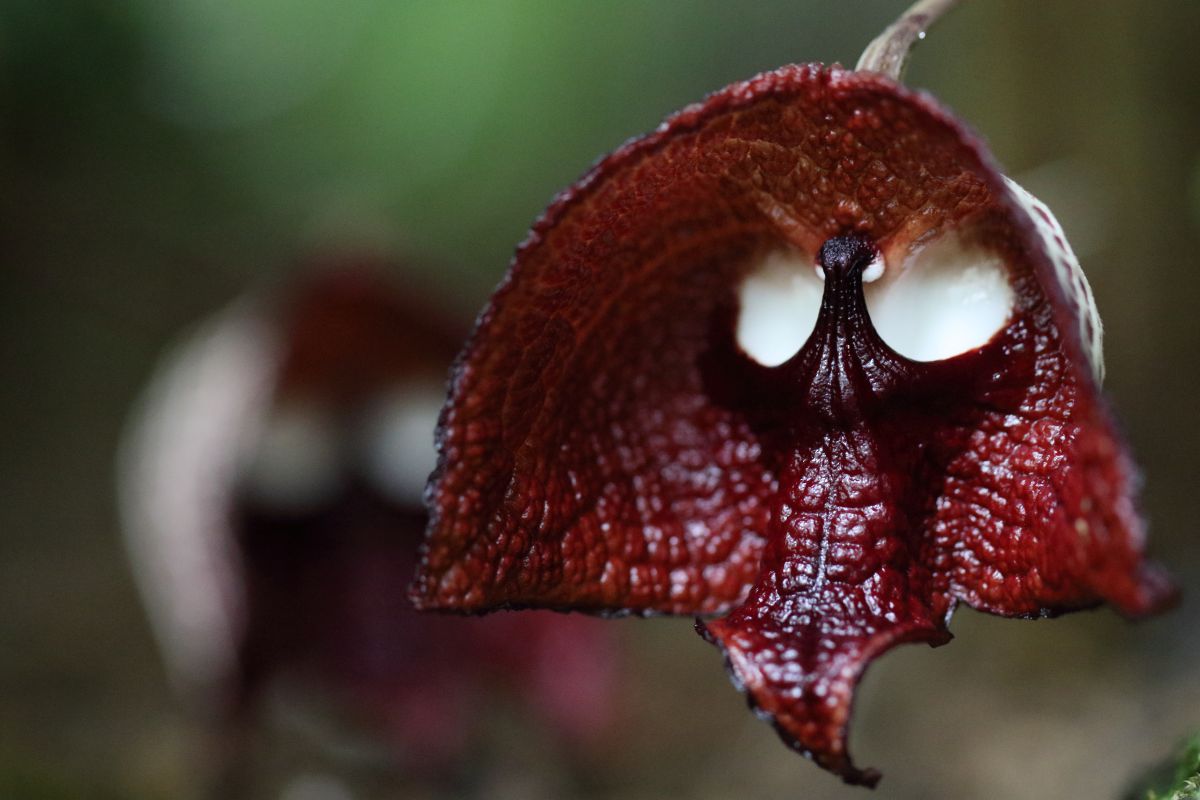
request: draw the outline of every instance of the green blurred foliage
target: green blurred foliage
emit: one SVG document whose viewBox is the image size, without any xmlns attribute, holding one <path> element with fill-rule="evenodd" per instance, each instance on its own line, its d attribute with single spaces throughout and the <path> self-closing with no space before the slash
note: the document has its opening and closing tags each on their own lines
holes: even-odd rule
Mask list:
<svg viewBox="0 0 1200 800">
<path fill-rule="evenodd" d="M 1129 795 L 1129 800 L 1200 800 L 1200 734 L 1179 746 L 1177 753 L 1149 776 L 1141 782 L 1143 788 L 1139 788 Z"/>
</svg>

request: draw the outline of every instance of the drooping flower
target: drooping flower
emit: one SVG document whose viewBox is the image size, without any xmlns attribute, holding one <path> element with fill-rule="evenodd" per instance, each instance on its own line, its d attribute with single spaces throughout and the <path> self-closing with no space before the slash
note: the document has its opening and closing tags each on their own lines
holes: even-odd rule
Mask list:
<svg viewBox="0 0 1200 800">
<path fill-rule="evenodd" d="M 616 652 L 612 633 L 596 620 L 545 613 L 477 619 L 439 619 L 415 613 L 405 595 L 426 520 L 420 497 L 433 462 L 433 429 L 444 395 L 445 371 L 460 340 L 457 327 L 428 304 L 382 280 L 373 258 L 323 261 L 287 290 L 243 300 L 195 333 L 165 361 L 133 423 L 122 458 L 122 503 L 130 550 L 172 676 L 219 737 L 263 721 L 269 697 L 302 710 L 329 709 L 387 744 L 400 767 L 435 778 L 452 770 L 481 729 L 478 724 L 495 690 L 514 696 L 568 746 L 591 744 L 613 723 Z"/>
<path fill-rule="evenodd" d="M 1082 272 L 1050 211 L 1001 175 L 981 142 L 935 101 L 877 74 L 806 65 L 785 67 L 723 89 L 613 153 L 562 194 L 535 224 L 460 357 L 438 433 L 439 461 L 427 495 L 432 522 L 411 597 L 420 608 L 475 612 L 514 607 L 572 608 L 599 613 L 698 614 L 697 630 L 724 651 L 733 680 L 788 744 L 852 783 L 874 784 L 879 774 L 853 766 L 845 742 L 855 687 L 870 661 L 901 642 L 945 643 L 956 604 L 1012 617 L 1040 617 L 1107 602 L 1131 617 L 1153 612 L 1169 601 L 1171 589 L 1160 571 L 1142 561 L 1144 530 L 1135 507 L 1133 467 L 1101 394 L 1100 324 Z"/>
</svg>

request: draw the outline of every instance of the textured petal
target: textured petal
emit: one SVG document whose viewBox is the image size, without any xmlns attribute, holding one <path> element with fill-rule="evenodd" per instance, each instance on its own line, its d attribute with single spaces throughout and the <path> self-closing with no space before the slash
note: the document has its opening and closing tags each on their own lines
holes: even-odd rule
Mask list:
<svg viewBox="0 0 1200 800">
<path fill-rule="evenodd" d="M 780 535 L 772 536 L 764 554 L 762 575 L 747 601 L 724 618 L 699 625 L 700 632 L 724 650 L 732 676 L 758 711 L 770 718 L 785 742 L 852 782 L 872 784 L 879 778 L 876 772 L 855 769 L 845 746 L 854 688 L 871 660 L 899 643 L 921 641 L 940 645 L 951 638 L 943 625 L 949 611 L 948 598 L 931 590 L 932 575 L 916 562 L 894 499 L 900 475 L 887 473 L 886 456 L 864 430 L 827 433 L 800 452 L 783 474 L 780 511 L 774 515 Z"/>
<path fill-rule="evenodd" d="M 1080 402 L 1078 380 L 1059 373 L 1061 366 L 1046 358 L 1039 368 L 1050 372 L 1035 384 L 1051 391 L 1029 393 L 1010 413 L 989 412 L 959 434 L 967 443 L 948 463 L 937 509 L 929 525 L 935 550 L 929 562 L 946 577 L 945 590 L 974 607 L 1009 616 L 1046 616 L 1107 601 L 1131 617 L 1162 609 L 1172 595 L 1164 574 L 1142 560 L 1144 528 L 1132 504 L 1132 466 L 1100 408 Z"/>
<path fill-rule="evenodd" d="M 761 442 L 744 418 L 710 401 L 704 367 L 715 317 L 732 302 L 732 284 L 765 249 L 791 245 L 812 255 L 827 236 L 849 227 L 901 245 L 988 198 L 978 156 L 952 123 L 920 101 L 901 102 L 893 85 L 881 78 L 807 66 L 786 68 L 725 89 L 612 155 L 554 203 L 519 250 L 512 272 L 485 312 L 457 371 L 440 436 L 442 470 L 434 487 L 432 539 L 413 595 L 418 605 L 466 609 L 553 602 L 597 609 L 678 612 L 717 612 L 739 599 L 753 580 L 774 482 L 760 461 Z"/>
<path fill-rule="evenodd" d="M 475 611 L 507 606 L 565 606 L 603 612 L 723 614 L 699 629 L 725 652 L 734 679 L 787 742 L 851 782 L 873 783 L 877 774 L 854 767 L 845 748 L 854 687 L 872 658 L 902 642 L 945 643 L 949 616 L 959 601 L 1005 616 L 1044 615 L 1109 601 L 1131 616 L 1156 610 L 1171 599 L 1166 579 L 1142 561 L 1144 531 L 1134 509 L 1132 469 L 1099 392 L 1099 322 L 1086 282 L 1050 213 L 1000 176 L 975 138 L 931 101 L 876 75 L 806 66 L 785 68 L 727 88 L 610 156 L 553 204 L 525 242 L 459 361 L 439 430 L 440 462 L 428 491 L 432 522 L 412 595 L 419 607 Z M 867 271 L 915 269 L 924 248 L 948 235 L 996 258 L 1010 311 L 991 338 L 941 361 L 915 362 L 890 349 L 873 327 L 862 287 Z M 736 342 L 740 284 L 762 263 L 820 266 L 823 291 L 813 333 L 792 357 L 763 367 Z"/>
<path fill-rule="evenodd" d="M 779 607 L 766 616 L 752 615 L 744 609 L 719 620 L 698 623 L 698 630 L 725 653 L 728 667 L 738 687 L 745 692 L 755 711 L 772 723 L 785 743 L 851 783 L 874 786 L 882 775 L 876 770 L 855 768 L 847 751 L 846 738 L 855 689 L 868 663 L 897 644 L 924 641 L 936 647 L 952 638 L 940 620 L 935 622 L 924 615 L 910 616 L 898 623 L 889 622 L 868 613 L 862 599 L 846 598 L 832 599 L 834 606 Z M 818 621 L 813 626 L 795 622 L 811 618 Z"/>
</svg>

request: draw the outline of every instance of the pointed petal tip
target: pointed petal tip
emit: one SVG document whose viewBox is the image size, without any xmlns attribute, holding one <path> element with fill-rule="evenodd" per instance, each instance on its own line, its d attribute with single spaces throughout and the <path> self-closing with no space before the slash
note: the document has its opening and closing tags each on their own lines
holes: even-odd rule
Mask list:
<svg viewBox="0 0 1200 800">
<path fill-rule="evenodd" d="M 736 617 L 737 611 L 731 617 L 707 621 L 696 619 L 696 632 L 721 651 L 731 683 L 742 693 L 755 714 L 772 725 L 783 743 L 849 784 L 875 788 L 883 774 L 877 769 L 856 767 L 848 749 L 848 732 L 858 683 L 873 660 L 899 644 L 921 642 L 937 647 L 954 638 L 942 624 L 918 617 L 890 628 L 873 628 L 871 633 L 860 636 L 836 637 L 809 625 L 794 627 L 755 617 Z"/>
<path fill-rule="evenodd" d="M 875 789 L 883 774 L 875 768 L 861 769 L 854 764 L 847 748 L 849 714 L 853 703 L 855 687 L 867 663 L 860 665 L 851 679 L 838 690 L 831 690 L 825 703 L 827 713 L 842 720 L 823 727 L 808 714 L 794 715 L 780 707 L 782 699 L 777 687 L 770 686 L 756 663 L 757 653 L 737 646 L 731 641 L 733 630 L 724 620 L 705 621 L 698 618 L 695 622 L 696 632 L 721 651 L 730 681 L 745 698 L 748 706 L 759 718 L 769 723 L 786 746 L 842 779 L 846 784 Z"/>
</svg>

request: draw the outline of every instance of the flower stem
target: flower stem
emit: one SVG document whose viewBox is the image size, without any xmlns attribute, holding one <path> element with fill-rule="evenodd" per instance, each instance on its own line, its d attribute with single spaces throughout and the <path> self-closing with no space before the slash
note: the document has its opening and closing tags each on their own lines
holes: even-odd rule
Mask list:
<svg viewBox="0 0 1200 800">
<path fill-rule="evenodd" d="M 897 81 L 901 80 L 911 51 L 916 43 L 924 39 L 927 30 L 941 17 L 956 6 L 961 0 L 918 0 L 914 4 L 867 46 L 857 64 L 856 70 L 881 73 Z"/>
</svg>

